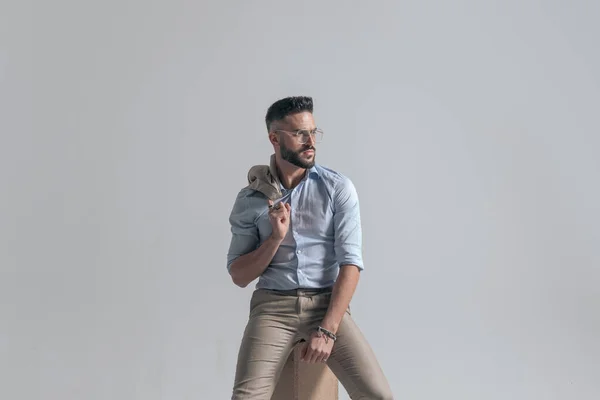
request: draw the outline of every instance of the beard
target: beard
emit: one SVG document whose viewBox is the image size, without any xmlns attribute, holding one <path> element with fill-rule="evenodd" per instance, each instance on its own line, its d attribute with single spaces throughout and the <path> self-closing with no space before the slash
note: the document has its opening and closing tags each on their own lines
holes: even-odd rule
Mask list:
<svg viewBox="0 0 600 400">
<path fill-rule="evenodd" d="M 282 143 L 280 143 L 280 149 L 281 157 L 288 162 L 300 168 L 307 169 L 311 168 L 315 165 L 316 153 L 316 149 L 311 146 L 305 146 L 301 149 L 297 151 L 294 151 L 288 148 Z M 314 150 L 315 152 L 311 160 L 307 161 L 301 158 L 300 154 L 307 150 Z"/>
</svg>

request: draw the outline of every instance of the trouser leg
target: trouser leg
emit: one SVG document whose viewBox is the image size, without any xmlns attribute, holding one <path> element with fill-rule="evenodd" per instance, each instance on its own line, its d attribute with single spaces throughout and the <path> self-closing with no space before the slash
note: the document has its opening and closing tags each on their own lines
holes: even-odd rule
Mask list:
<svg viewBox="0 0 600 400">
<path fill-rule="evenodd" d="M 392 400 L 394 395 L 371 347 L 350 315 L 346 313 L 338 330 L 337 337 L 332 353 L 327 364 L 337 377 L 353 400 Z"/>
<path fill-rule="evenodd" d="M 349 309 L 343 317 L 337 332 L 337 338 L 327 364 L 353 400 L 392 400 L 393 396 L 388 382 L 371 347 L 363 334 L 352 318 Z M 305 322 L 301 328 L 306 338 L 320 323 L 325 316 L 332 294 L 322 294 L 313 297 L 301 316 Z"/>
<path fill-rule="evenodd" d="M 257 291 L 253 296 L 250 315 L 239 350 L 232 396 L 232 400 L 270 400 L 282 369 L 296 341 L 297 323 L 298 319 L 295 306 L 296 300 L 290 296 L 280 296 L 264 291 Z"/>
</svg>

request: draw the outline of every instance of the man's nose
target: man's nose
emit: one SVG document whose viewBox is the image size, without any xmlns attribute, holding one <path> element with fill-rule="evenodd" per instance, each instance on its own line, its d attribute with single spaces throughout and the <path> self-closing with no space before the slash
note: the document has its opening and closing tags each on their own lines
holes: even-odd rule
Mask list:
<svg viewBox="0 0 600 400">
<path fill-rule="evenodd" d="M 314 135 L 313 134 L 309 134 L 307 139 L 306 144 L 314 147 L 315 143 L 316 143 L 316 139 Z"/>
</svg>

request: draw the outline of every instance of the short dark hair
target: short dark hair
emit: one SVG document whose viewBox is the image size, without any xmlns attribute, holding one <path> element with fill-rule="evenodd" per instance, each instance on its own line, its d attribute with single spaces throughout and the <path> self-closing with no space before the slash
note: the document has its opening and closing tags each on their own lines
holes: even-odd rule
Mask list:
<svg viewBox="0 0 600 400">
<path fill-rule="evenodd" d="M 289 115 L 301 112 L 308 112 L 313 113 L 313 101 L 311 97 L 305 96 L 293 96 L 281 99 L 272 104 L 267 111 L 265 119 L 267 129 L 270 130 L 272 122 L 283 119 Z"/>
</svg>

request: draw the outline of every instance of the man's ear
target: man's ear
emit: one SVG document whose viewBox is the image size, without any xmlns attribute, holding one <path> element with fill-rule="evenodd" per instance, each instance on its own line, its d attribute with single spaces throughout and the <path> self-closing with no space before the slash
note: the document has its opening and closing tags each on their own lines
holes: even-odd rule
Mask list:
<svg viewBox="0 0 600 400">
<path fill-rule="evenodd" d="M 279 139 L 280 139 L 278 134 L 274 132 L 268 132 L 269 140 L 273 145 L 279 146 Z"/>
</svg>

